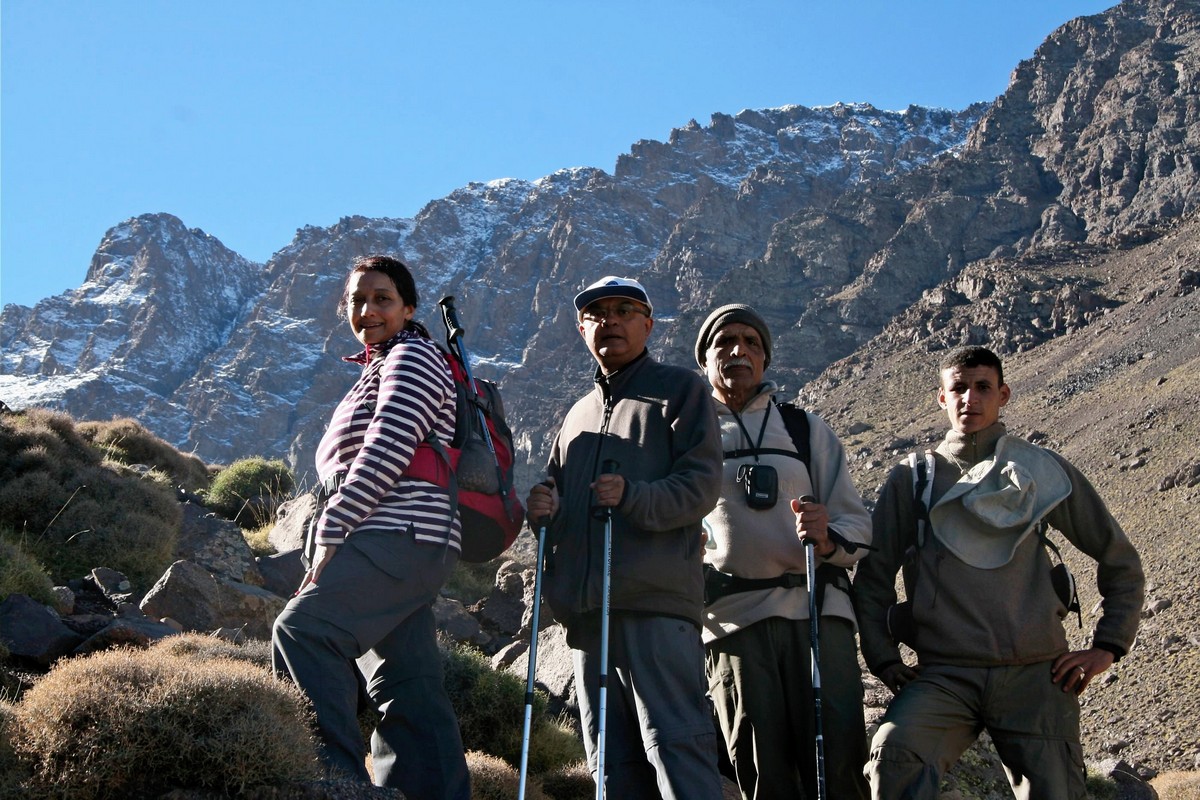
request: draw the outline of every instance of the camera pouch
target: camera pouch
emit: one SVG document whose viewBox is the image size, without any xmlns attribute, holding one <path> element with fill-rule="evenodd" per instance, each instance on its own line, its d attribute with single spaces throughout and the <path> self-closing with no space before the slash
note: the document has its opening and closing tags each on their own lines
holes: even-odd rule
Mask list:
<svg viewBox="0 0 1200 800">
<path fill-rule="evenodd" d="M 1074 612 L 1077 616 L 1079 627 L 1082 628 L 1082 615 L 1075 582 L 1072 574 L 1065 563 L 1060 562 L 1051 569 L 1050 574 L 1051 583 L 1056 595 L 1065 607 L 1069 613 Z"/>
<path fill-rule="evenodd" d="M 774 467 L 763 464 L 744 464 L 739 467 L 736 478 L 737 482 L 742 486 L 747 505 L 751 508 L 760 510 L 774 507 L 778 498 L 778 473 Z"/>
</svg>

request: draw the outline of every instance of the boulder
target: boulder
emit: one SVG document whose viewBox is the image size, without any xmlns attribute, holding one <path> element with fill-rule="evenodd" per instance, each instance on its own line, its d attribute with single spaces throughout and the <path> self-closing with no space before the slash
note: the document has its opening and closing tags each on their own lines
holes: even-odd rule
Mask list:
<svg viewBox="0 0 1200 800">
<path fill-rule="evenodd" d="M 268 536 L 268 540 L 277 553 L 283 553 L 295 550 L 303 550 L 306 529 L 309 521 L 317 512 L 316 497 L 311 493 L 306 493 L 285 501 L 276 510 L 276 521 Z"/>
<path fill-rule="evenodd" d="M 140 609 L 153 619 L 170 618 L 180 623 L 185 630 L 207 632 L 223 627 L 243 629 L 247 635 L 255 638 L 270 639 L 272 622 L 286 604 L 284 599 L 262 588 L 216 577 L 198 564 L 178 560 L 163 575 L 142 601 Z"/>
<path fill-rule="evenodd" d="M 257 565 L 263 580 L 263 588 L 275 594 L 285 598 L 291 597 L 299 586 L 305 572 L 300 551 L 295 549 L 257 558 Z"/>
<path fill-rule="evenodd" d="M 0 639 L 8 649 L 12 658 L 40 669 L 47 669 L 57 659 L 69 653 L 83 641 L 83 637 L 68 628 L 53 610 L 25 595 L 13 593 L 0 604 Z"/>
<path fill-rule="evenodd" d="M 212 573 L 237 582 L 259 586 L 263 585 L 263 577 L 259 571 L 254 555 L 237 524 L 221 517 L 203 506 L 189 502 L 181 505 L 183 517 L 175 555 L 176 559 L 195 563 Z"/>
<path fill-rule="evenodd" d="M 558 624 L 544 629 L 539 633 L 536 660 L 535 685 L 547 692 L 550 698 L 551 713 L 556 714 L 566 710 L 575 717 L 578 713 L 578 703 L 574 683 L 573 656 L 566 640 L 565 630 Z M 528 650 L 527 645 L 524 651 L 503 668 L 526 681 L 528 672 Z"/>
</svg>

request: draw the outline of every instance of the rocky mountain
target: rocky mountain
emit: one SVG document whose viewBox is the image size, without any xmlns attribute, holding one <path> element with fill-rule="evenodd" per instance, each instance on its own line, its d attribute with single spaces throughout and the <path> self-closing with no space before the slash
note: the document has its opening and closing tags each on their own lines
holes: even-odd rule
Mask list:
<svg viewBox="0 0 1200 800">
<path fill-rule="evenodd" d="M 962 145 L 985 106 L 958 112 L 912 108 L 900 113 L 841 105 L 817 110 L 797 106 L 716 116 L 706 128 L 693 122 L 673 132 L 668 143 L 641 141 L 619 159 L 612 175 L 597 169 L 564 170 L 534 182 L 512 180 L 470 185 L 426 206 L 414 220 L 347 218 L 330 228 L 305 228 L 265 265 L 251 265 L 168 215 L 143 216 L 115 227 L 102 242 L 85 286 L 27 309 L 7 306 L 0 318 L 0 396 L 11 405 L 53 404 L 82 416 L 133 415 L 169 440 L 212 461 L 225 462 L 253 451 L 288 458 L 302 470 L 307 467 L 330 410 L 354 376 L 337 358 L 355 345 L 334 311 L 346 270 L 356 256 L 372 252 L 398 253 L 416 270 L 426 321 L 439 331 L 435 301 L 445 293 L 457 294 L 480 373 L 503 379 L 511 414 L 531 463 L 542 463 L 545 434 L 563 397 L 587 375 L 587 355 L 578 345 L 569 298 L 580 288 L 606 273 L 645 275 L 666 318 L 714 275 L 723 275 L 762 251 L 774 223 L 804 208 L 824 208 L 855 187 L 888 182 Z M 655 277 L 653 264 L 680 258 L 690 263 Z"/>
<path fill-rule="evenodd" d="M 561 411 L 588 385 L 591 363 L 575 331 L 571 295 L 604 273 L 638 276 L 653 294 L 658 318 L 651 345 L 665 360 L 688 365 L 697 324 L 714 304 L 746 300 L 762 310 L 776 335 L 772 376 L 826 418 L 847 442 L 856 479 L 868 501 L 900 455 L 938 437 L 945 424 L 931 400 L 938 352 L 957 343 L 988 343 L 1005 355 L 1014 397 L 1005 414 L 1012 429 L 1062 452 L 1091 477 L 1142 552 L 1151 584 L 1139 646 L 1084 698 L 1088 759 L 1119 756 L 1152 770 L 1200 768 L 1200 634 L 1200 555 L 1191 541 L 1200 495 L 1200 392 L 1200 0 L 1126 0 L 1107 12 L 1066 23 L 1014 70 L 1008 90 L 993 103 L 956 112 L 915 108 L 891 113 L 860 105 L 747 111 L 676 129 L 666 142 L 638 142 L 608 171 L 568 169 L 533 182 L 511 180 L 467 186 L 407 219 L 346 218 L 330 228 L 306 227 L 265 265 L 251 264 L 166 214 L 119 224 L 102 242 L 84 287 L 27 308 L 7 306 L 0 315 L 0 399 L 11 405 L 54 404 L 82 417 L 134 416 L 168 440 L 218 463 L 254 453 L 285 456 L 303 473 L 332 406 L 354 376 L 337 358 L 355 345 L 333 310 L 350 260 L 369 251 L 397 252 L 417 272 L 425 321 L 440 330 L 434 302 L 444 293 L 456 294 L 479 374 L 500 379 L 530 483 L 535 479 Z M 1095 599 L 1087 559 L 1072 555 L 1088 612 Z"/>
</svg>

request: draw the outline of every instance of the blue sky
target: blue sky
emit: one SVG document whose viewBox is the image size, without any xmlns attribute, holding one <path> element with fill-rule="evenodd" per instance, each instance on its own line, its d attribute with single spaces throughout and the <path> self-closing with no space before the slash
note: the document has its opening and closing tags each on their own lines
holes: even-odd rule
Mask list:
<svg viewBox="0 0 1200 800">
<path fill-rule="evenodd" d="M 0 13 L 0 303 L 28 304 L 82 284 L 92 255 L 107 229 L 141 213 L 170 212 L 252 260 L 265 261 L 305 225 L 327 226 L 348 215 L 411 217 L 426 203 L 470 182 L 512 177 L 532 180 L 565 167 L 593 166 L 609 170 L 637 139 L 666 140 L 672 128 L 749 108 L 865 102 L 890 110 L 913 104 L 957 108 L 1002 94 L 1012 69 L 1066 20 L 1112 7 L 1114 0 L 720 0 L 511 0 L 507 2 L 370 0 L 318 1 L 1 0 Z"/>
</svg>

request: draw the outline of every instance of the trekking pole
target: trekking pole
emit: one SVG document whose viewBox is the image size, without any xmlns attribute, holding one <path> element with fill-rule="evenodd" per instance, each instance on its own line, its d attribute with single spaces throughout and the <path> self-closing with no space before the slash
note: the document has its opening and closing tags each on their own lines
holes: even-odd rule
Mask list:
<svg viewBox="0 0 1200 800">
<path fill-rule="evenodd" d="M 531 730 L 538 637 L 540 625 L 540 616 L 542 573 L 548 519 L 540 519 L 535 567 L 535 581 L 531 627 L 531 633 L 526 687 L 522 747 L 520 767 L 518 800 L 525 800 Z M 554 489 L 553 481 L 547 480 L 541 484 Z"/>
<path fill-rule="evenodd" d="M 604 519 L 601 627 L 601 644 L 600 648 L 597 753 L 597 779 L 596 800 L 604 800 L 605 762 L 606 744 L 607 688 L 609 649 L 612 545 L 612 506 L 594 508 L 593 514 Z M 615 473 L 619 468 L 618 462 L 610 459 L 602 462 L 601 473 Z"/>
<path fill-rule="evenodd" d="M 822 715 L 821 684 L 819 662 L 819 638 L 818 609 L 816 599 L 817 588 L 815 542 L 805 539 L 806 565 L 806 577 L 810 623 L 810 645 L 811 679 L 814 703 L 816 765 L 817 771 L 817 800 L 827 800 Z M 801 504 L 818 502 L 816 498 L 810 495 L 804 495 L 798 499 Z"/>
</svg>

